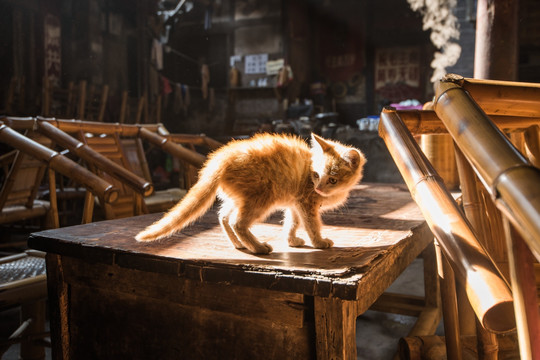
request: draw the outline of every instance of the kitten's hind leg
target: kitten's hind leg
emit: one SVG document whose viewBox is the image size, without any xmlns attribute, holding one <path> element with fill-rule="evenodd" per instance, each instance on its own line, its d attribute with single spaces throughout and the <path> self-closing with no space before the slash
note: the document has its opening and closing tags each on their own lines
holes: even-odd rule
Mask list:
<svg viewBox="0 0 540 360">
<path fill-rule="evenodd" d="M 274 249 L 268 244 L 259 242 L 249 229 L 252 224 L 260 217 L 260 214 L 252 209 L 240 208 L 235 219 L 230 218 L 230 224 L 238 238 L 246 248 L 255 254 L 268 254 Z"/>
<path fill-rule="evenodd" d="M 231 226 L 230 221 L 231 217 L 236 218 L 237 216 L 232 205 L 230 204 L 224 203 L 221 208 L 219 212 L 219 221 L 222 228 L 225 233 L 231 242 L 232 242 L 236 249 L 244 249 L 245 247 L 238 238 Z"/>
<path fill-rule="evenodd" d="M 283 226 L 284 234 L 288 242 L 289 246 L 294 247 L 299 247 L 305 244 L 304 240 L 296 236 L 296 232 L 300 224 L 300 218 L 296 210 L 289 208 L 284 211 L 284 217 Z"/>
</svg>

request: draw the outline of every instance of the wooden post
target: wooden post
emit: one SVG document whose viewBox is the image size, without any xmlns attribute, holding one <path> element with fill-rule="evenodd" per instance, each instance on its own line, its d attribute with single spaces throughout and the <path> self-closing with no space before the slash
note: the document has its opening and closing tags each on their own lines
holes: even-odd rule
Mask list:
<svg viewBox="0 0 540 360">
<path fill-rule="evenodd" d="M 48 290 L 50 306 L 50 323 L 52 343 L 52 359 L 65 360 L 69 359 L 69 341 L 70 337 L 69 326 L 69 295 L 68 286 L 64 281 L 64 276 L 61 257 L 55 254 L 47 254 L 46 257 L 48 285 Z"/>
<path fill-rule="evenodd" d="M 507 0 L 503 1 L 489 0 L 478 0 L 477 7 L 476 37 L 475 50 L 474 78 L 482 79 L 509 80 L 517 80 L 518 48 L 518 0 Z"/>
<path fill-rule="evenodd" d="M 354 301 L 346 301 L 336 298 L 324 298 L 316 296 L 314 300 L 315 314 L 316 347 L 317 359 L 336 359 L 334 360 L 356 359 L 356 319 L 358 314 L 356 312 L 356 305 Z"/>
</svg>

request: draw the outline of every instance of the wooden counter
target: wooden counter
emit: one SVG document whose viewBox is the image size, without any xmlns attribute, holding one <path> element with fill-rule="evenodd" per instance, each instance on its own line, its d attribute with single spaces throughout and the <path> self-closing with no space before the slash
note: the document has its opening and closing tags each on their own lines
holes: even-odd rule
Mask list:
<svg viewBox="0 0 540 360">
<path fill-rule="evenodd" d="M 290 248 L 281 237 L 279 219 L 270 218 L 267 223 L 254 225 L 253 233 L 272 245 L 275 251 L 268 255 L 254 255 L 235 249 L 222 233 L 215 212 L 211 211 L 192 226 L 169 239 L 153 243 L 138 243 L 133 238 L 142 228 L 159 218 L 160 213 L 44 231 L 32 234 L 29 240 L 30 247 L 47 252 L 47 263 L 54 359 L 281 359 L 356 359 L 355 328 L 356 317 L 367 309 L 432 240 L 432 235 L 405 186 L 397 185 L 365 184 L 357 186 L 345 208 L 324 215 L 323 236 L 335 241 L 332 249 Z M 308 239 L 301 230 L 299 236 Z"/>
</svg>

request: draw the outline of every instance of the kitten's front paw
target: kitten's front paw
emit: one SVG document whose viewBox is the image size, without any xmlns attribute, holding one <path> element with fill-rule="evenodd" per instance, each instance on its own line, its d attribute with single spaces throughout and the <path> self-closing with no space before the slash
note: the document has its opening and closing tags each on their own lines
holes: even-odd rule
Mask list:
<svg viewBox="0 0 540 360">
<path fill-rule="evenodd" d="M 304 245 L 305 243 L 305 241 L 301 238 L 294 236 L 288 238 L 288 242 L 289 246 L 294 247 L 300 247 Z"/>
<path fill-rule="evenodd" d="M 332 240 L 325 238 L 320 240 L 316 242 L 313 242 L 313 246 L 316 248 L 323 249 L 332 247 L 334 243 L 333 242 Z"/>
</svg>

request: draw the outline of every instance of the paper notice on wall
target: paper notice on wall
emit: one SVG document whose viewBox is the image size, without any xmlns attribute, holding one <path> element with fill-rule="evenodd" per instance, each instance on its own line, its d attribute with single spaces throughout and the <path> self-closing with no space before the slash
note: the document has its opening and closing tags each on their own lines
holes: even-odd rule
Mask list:
<svg viewBox="0 0 540 360">
<path fill-rule="evenodd" d="M 252 55 L 245 55 L 245 74 L 259 74 L 266 73 L 266 67 L 268 60 L 268 54 L 256 54 Z"/>
<path fill-rule="evenodd" d="M 266 66 L 266 74 L 269 75 L 277 75 L 280 69 L 283 68 L 284 64 L 284 59 L 277 59 L 279 60 L 267 61 Z"/>
</svg>

